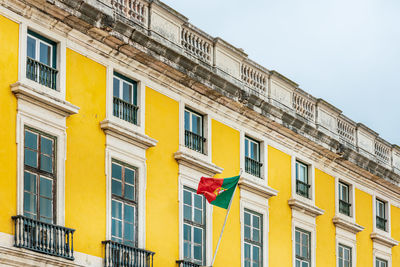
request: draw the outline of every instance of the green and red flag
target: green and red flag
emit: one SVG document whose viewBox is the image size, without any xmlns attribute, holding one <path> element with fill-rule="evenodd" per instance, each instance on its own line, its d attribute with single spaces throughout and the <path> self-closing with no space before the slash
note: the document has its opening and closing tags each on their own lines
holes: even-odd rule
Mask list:
<svg viewBox="0 0 400 267">
<path fill-rule="evenodd" d="M 213 205 L 226 209 L 227 209 L 232 198 L 239 180 L 240 176 L 241 175 L 233 177 L 220 179 L 218 178 L 213 178 L 201 177 L 196 194 L 200 194 L 204 195 L 208 202 Z"/>
</svg>

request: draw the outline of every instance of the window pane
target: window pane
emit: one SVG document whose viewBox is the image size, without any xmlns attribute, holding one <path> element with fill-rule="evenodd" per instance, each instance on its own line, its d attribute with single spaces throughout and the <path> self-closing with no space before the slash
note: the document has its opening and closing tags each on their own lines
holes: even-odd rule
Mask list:
<svg viewBox="0 0 400 267">
<path fill-rule="evenodd" d="M 258 151 L 258 144 L 254 142 L 252 142 L 252 150 L 251 148 L 252 152 L 251 150 L 252 154 L 252 158 L 256 160 L 260 159 L 259 158 Z"/>
<path fill-rule="evenodd" d="M 256 246 L 253 246 L 253 260 L 258 263 L 260 260 L 260 248 Z"/>
<path fill-rule="evenodd" d="M 41 137 L 41 153 L 49 155 L 52 155 L 53 153 L 53 140 L 43 137 Z"/>
<path fill-rule="evenodd" d="M 301 264 L 299 260 L 296 260 L 296 267 L 301 267 Z"/>
<path fill-rule="evenodd" d="M 127 102 L 132 104 L 132 85 L 125 82 L 121 83 L 123 84 L 123 100 Z"/>
<path fill-rule="evenodd" d="M 186 205 L 184 205 L 184 219 L 189 220 L 191 221 L 192 219 L 192 211 L 191 207 L 190 207 Z"/>
<path fill-rule="evenodd" d="M 343 260 L 341 259 L 339 259 L 339 267 L 343 267 Z"/>
<path fill-rule="evenodd" d="M 245 142 L 245 156 L 248 157 L 249 157 L 249 148 L 248 150 L 249 142 L 249 141 L 246 137 Z"/>
<path fill-rule="evenodd" d="M 202 246 L 195 245 L 194 248 L 194 259 L 200 261 L 202 260 Z"/>
<path fill-rule="evenodd" d="M 245 225 L 244 228 L 244 238 L 250 240 L 251 240 L 251 232 L 250 227 L 249 227 Z"/>
<path fill-rule="evenodd" d="M 189 225 L 185 224 L 184 225 L 184 240 L 189 241 L 191 241 L 191 227 Z"/>
<path fill-rule="evenodd" d="M 37 213 L 36 204 L 36 195 L 25 192 L 24 193 L 24 211 L 27 212 L 36 214 Z"/>
<path fill-rule="evenodd" d="M 245 225 L 251 225 L 251 215 L 249 213 L 245 212 L 244 215 L 244 221 Z"/>
<path fill-rule="evenodd" d="M 125 183 L 134 184 L 134 171 L 132 169 L 126 168 L 125 169 Z"/>
<path fill-rule="evenodd" d="M 191 206 L 192 204 L 192 199 L 191 195 L 193 195 L 188 191 L 184 191 L 184 203 Z"/>
<path fill-rule="evenodd" d="M 36 59 L 36 40 L 29 36 L 28 35 L 27 42 L 27 56 L 33 59 Z"/>
<path fill-rule="evenodd" d="M 257 216 L 253 216 L 253 227 L 260 229 L 258 228 L 260 228 L 259 221 L 260 218 Z"/>
<path fill-rule="evenodd" d="M 122 196 L 122 183 L 119 181 L 112 179 L 112 194 L 119 195 L 117 196 Z"/>
<path fill-rule="evenodd" d="M 29 191 L 33 193 L 36 193 L 36 175 L 32 174 L 28 172 L 24 172 L 24 189 L 25 191 Z"/>
<path fill-rule="evenodd" d="M 134 241 L 134 225 L 129 223 L 125 223 L 124 226 L 124 237 L 125 241 Z"/>
<path fill-rule="evenodd" d="M 47 179 L 42 177 L 40 177 L 40 195 L 45 197 L 52 198 L 52 180 Z"/>
<path fill-rule="evenodd" d="M 40 43 L 40 58 L 39 60 L 40 62 L 50 66 L 51 64 L 51 47 L 48 45 L 41 42 Z"/>
<path fill-rule="evenodd" d="M 190 244 L 186 242 L 184 242 L 184 257 L 187 258 L 191 258 L 191 253 Z"/>
<path fill-rule="evenodd" d="M 118 202 L 113 200 L 112 203 L 112 216 L 113 218 L 117 218 L 121 220 L 122 220 L 122 203 Z"/>
<path fill-rule="evenodd" d="M 295 233 L 295 241 L 296 243 L 300 243 L 300 233 L 301 232 L 297 231 Z"/>
<path fill-rule="evenodd" d="M 194 222 L 201 224 L 202 224 L 202 211 L 198 209 L 194 209 Z"/>
<path fill-rule="evenodd" d="M 133 206 L 125 205 L 124 206 L 124 220 L 127 222 L 134 223 L 135 210 Z"/>
<path fill-rule="evenodd" d="M 129 185 L 125 185 L 125 198 L 132 200 L 134 200 L 134 187 Z"/>
<path fill-rule="evenodd" d="M 112 219 L 112 236 L 119 237 L 117 238 L 122 238 L 122 222 L 114 219 Z"/>
<path fill-rule="evenodd" d="M 251 257 L 251 246 L 249 244 L 245 243 L 244 245 L 245 251 L 245 258 L 246 258 L 250 259 Z"/>
<path fill-rule="evenodd" d="M 40 169 L 47 172 L 51 173 L 53 172 L 52 167 L 53 169 L 53 164 L 52 157 L 51 157 L 41 154 L 40 157 Z"/>
<path fill-rule="evenodd" d="M 48 199 L 41 197 L 40 198 L 39 204 L 40 206 L 40 214 L 41 218 L 43 216 L 48 218 L 52 218 L 52 201 Z"/>
<path fill-rule="evenodd" d="M 119 88 L 120 84 L 120 83 L 119 79 L 118 79 L 114 77 L 113 80 L 113 96 L 119 98 L 120 98 L 119 94 L 120 86 Z"/>
<path fill-rule="evenodd" d="M 303 262 L 302 265 L 302 267 L 308 267 L 309 265 L 307 262 Z"/>
<path fill-rule="evenodd" d="M 36 168 L 37 168 L 37 152 L 32 151 L 28 149 L 25 149 L 24 158 L 24 163 L 29 166 Z"/>
<path fill-rule="evenodd" d="M 191 131 L 190 130 L 190 114 L 189 112 L 185 110 L 185 130 Z"/>
<path fill-rule="evenodd" d="M 202 208 L 203 197 L 201 196 L 196 194 L 195 196 L 194 194 L 194 206 L 199 209 L 203 209 Z"/>
<path fill-rule="evenodd" d="M 202 244 L 202 240 L 203 230 L 199 228 L 193 228 L 194 232 L 194 237 L 193 239 L 194 243 L 198 244 Z"/>
<path fill-rule="evenodd" d="M 202 130 L 201 127 L 201 117 L 198 116 L 194 114 L 192 114 L 192 132 L 196 133 L 196 134 L 200 135 L 202 134 L 201 131 Z"/>
<path fill-rule="evenodd" d="M 32 149 L 37 150 L 38 147 L 37 134 L 31 133 L 33 132 L 25 131 L 25 138 L 24 143 L 25 141 L 25 147 L 28 147 Z"/>
<path fill-rule="evenodd" d="M 260 237 L 260 231 L 256 229 L 253 229 L 253 241 L 258 242 L 260 241 L 259 235 Z"/>
<path fill-rule="evenodd" d="M 122 174 L 122 168 L 121 166 L 114 163 L 112 165 L 112 177 L 117 179 L 120 180 L 121 180 Z"/>
</svg>

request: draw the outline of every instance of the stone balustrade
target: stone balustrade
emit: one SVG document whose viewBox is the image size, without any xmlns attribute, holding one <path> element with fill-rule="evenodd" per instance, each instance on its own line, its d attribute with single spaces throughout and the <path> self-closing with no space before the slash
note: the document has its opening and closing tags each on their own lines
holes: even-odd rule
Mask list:
<svg viewBox="0 0 400 267">
<path fill-rule="evenodd" d="M 116 13 L 122 15 L 131 20 L 142 25 L 147 26 L 148 8 L 147 2 L 146 1 L 134 0 L 111 0 L 111 3 Z"/>
<path fill-rule="evenodd" d="M 315 116 L 316 104 L 310 99 L 303 95 L 296 92 L 293 92 L 292 102 L 292 106 L 296 113 L 310 121 L 314 122 L 315 120 Z"/>
<path fill-rule="evenodd" d="M 355 145 L 356 137 L 356 125 L 349 122 L 343 118 L 342 117 L 338 117 L 337 120 L 337 129 L 339 137 L 340 140 L 345 143 L 351 146 L 353 146 Z"/>
<path fill-rule="evenodd" d="M 255 66 L 254 66 L 249 62 L 243 62 L 241 66 L 241 80 L 249 87 L 255 90 L 259 90 L 263 92 L 267 91 L 267 80 L 268 74 L 259 69 Z"/>
<path fill-rule="evenodd" d="M 212 41 L 208 40 L 185 25 L 183 25 L 181 29 L 181 44 L 185 51 L 203 61 L 211 64 L 212 58 Z"/>
<path fill-rule="evenodd" d="M 377 158 L 378 162 L 382 163 L 386 165 L 391 165 L 391 159 L 392 155 L 391 150 L 391 146 L 384 143 L 387 143 L 383 140 L 376 139 L 375 142 L 374 147 L 374 151 L 375 155 Z"/>
</svg>

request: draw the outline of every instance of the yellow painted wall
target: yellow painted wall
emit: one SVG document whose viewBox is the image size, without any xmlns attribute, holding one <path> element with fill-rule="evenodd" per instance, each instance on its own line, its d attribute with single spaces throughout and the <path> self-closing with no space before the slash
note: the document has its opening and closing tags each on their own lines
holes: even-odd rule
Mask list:
<svg viewBox="0 0 400 267">
<path fill-rule="evenodd" d="M 316 238 L 317 242 L 316 255 L 316 266 L 332 267 L 336 267 L 336 258 L 335 229 L 332 219 L 335 214 L 335 178 L 317 169 L 315 169 L 315 200 L 316 206 L 324 210 L 324 214 L 316 218 L 317 230 Z"/>
<path fill-rule="evenodd" d="M 179 229 L 178 176 L 178 165 L 174 157 L 174 153 L 178 151 L 179 143 L 179 103 L 149 88 L 146 88 L 146 112 L 145 116 L 146 126 L 146 134 L 159 141 L 155 147 L 148 149 L 146 153 L 147 163 L 146 217 L 146 249 L 156 252 L 155 258 L 155 266 L 176 266 L 175 261 L 179 259 Z"/>
<path fill-rule="evenodd" d="M 13 233 L 13 227 L 11 216 L 16 215 L 17 211 L 16 197 L 17 187 L 17 157 L 16 134 L 16 124 L 17 102 L 16 97 L 11 93 L 10 85 L 14 83 L 18 80 L 18 57 L 19 25 L 16 23 L 0 15 L 0 52 L 1 50 L 0 62 L 0 123 L 3 127 L 0 131 L 0 139 L 2 143 L 0 146 L 0 162 L 2 167 L 0 169 L 0 202 L 3 206 L 0 210 L 0 232 Z"/>
<path fill-rule="evenodd" d="M 291 210 L 288 204 L 291 194 L 291 157 L 283 152 L 272 147 L 268 146 L 268 180 L 269 186 L 279 191 L 277 196 L 270 198 L 269 203 L 269 266 L 292 266 L 292 235 Z"/>
<path fill-rule="evenodd" d="M 222 173 L 214 177 L 221 178 L 230 177 L 238 175 L 240 170 L 240 133 L 237 131 L 215 120 L 212 120 L 212 162 L 224 169 Z M 235 193 L 228 219 L 223 235 L 217 256 L 215 262 L 214 267 L 237 266 L 241 266 L 241 237 L 240 233 L 241 229 L 240 222 L 240 194 L 238 189 Z M 221 229 L 223 225 L 226 214 L 226 210 L 218 207 L 213 207 L 213 251 L 214 251 L 218 241 Z"/>
<path fill-rule="evenodd" d="M 106 68 L 99 64 L 67 48 L 66 91 L 66 100 L 80 107 L 79 113 L 67 118 L 67 150 L 65 192 L 66 192 L 65 201 L 66 226 L 76 229 L 74 240 L 74 250 L 101 257 L 103 253 L 103 247 L 101 243 L 105 239 L 106 223 L 106 192 L 105 161 L 105 135 L 100 126 L 100 122 L 105 118 L 106 104 Z"/>
<path fill-rule="evenodd" d="M 373 267 L 373 244 L 370 235 L 373 230 L 373 219 L 372 200 L 372 196 L 356 188 L 355 193 L 355 200 L 356 208 L 355 206 L 356 214 L 356 223 L 366 228 L 357 234 L 357 266 L 368 267 Z"/>
<path fill-rule="evenodd" d="M 391 208 L 391 232 L 392 238 L 393 238 L 398 241 L 400 241 L 400 209 L 392 205 Z M 396 246 L 392 248 L 392 267 L 400 267 L 400 246 Z"/>
</svg>

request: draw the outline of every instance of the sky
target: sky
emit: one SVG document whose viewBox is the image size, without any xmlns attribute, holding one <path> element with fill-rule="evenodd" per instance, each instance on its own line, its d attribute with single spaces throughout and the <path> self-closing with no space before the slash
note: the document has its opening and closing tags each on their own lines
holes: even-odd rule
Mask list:
<svg viewBox="0 0 400 267">
<path fill-rule="evenodd" d="M 214 37 L 219 37 L 239 48 L 243 48 L 250 58 L 270 70 L 275 70 L 297 83 L 302 89 L 316 97 L 321 98 L 342 110 L 343 114 L 356 122 L 361 122 L 373 130 L 390 143 L 400 145 L 400 15 L 400 1 L 396 0 L 255 0 L 248 1 L 230 0 L 162 0 L 167 4 L 188 18 L 191 23 Z"/>
</svg>

